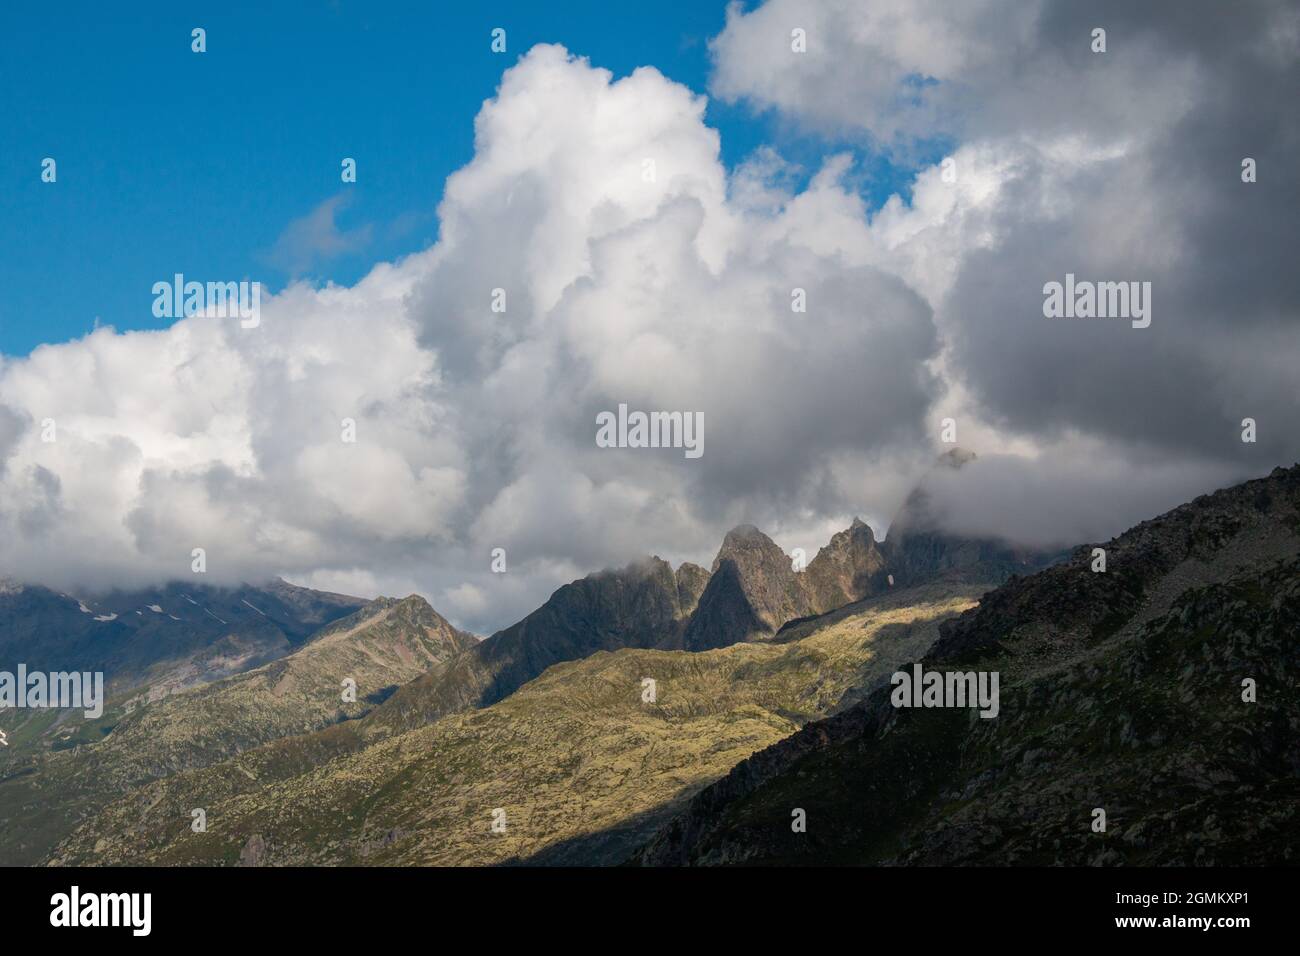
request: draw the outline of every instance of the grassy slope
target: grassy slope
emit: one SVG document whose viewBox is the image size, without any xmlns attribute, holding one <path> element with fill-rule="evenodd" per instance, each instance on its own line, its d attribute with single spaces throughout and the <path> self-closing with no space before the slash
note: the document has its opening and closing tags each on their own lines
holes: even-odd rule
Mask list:
<svg viewBox="0 0 1300 956">
<path fill-rule="evenodd" d="M 830 712 L 932 644 L 939 621 L 972 605 L 976 587 L 957 596 L 932 588 L 863 603 L 801 627 L 778 643 L 746 644 L 701 653 L 625 650 L 554 666 L 510 697 L 492 706 L 367 745 L 354 726 L 342 725 L 252 750 L 229 762 L 160 780 L 130 794 L 78 829 L 53 857 L 59 863 L 236 863 L 241 856 L 270 863 L 476 864 L 519 860 L 549 849 L 559 861 L 620 859 L 681 802 L 749 754 L 791 734 L 806 721 Z M 206 808 L 209 832 L 196 835 L 189 830 L 190 809 Z M 657 680 L 657 703 L 641 702 L 641 678 Z M 493 809 L 506 810 L 506 832 L 491 832 Z"/>
<path fill-rule="evenodd" d="M 147 703 L 115 701 L 99 721 L 86 723 L 79 732 L 80 739 L 104 737 L 91 745 L 49 752 L 33 751 L 19 740 L 0 766 L 0 864 L 34 863 L 88 813 L 151 779 L 225 760 L 238 753 L 280 737 L 308 732 L 365 713 L 392 684 L 410 680 L 474 640 L 453 630 L 420 598 L 401 600 L 380 600 L 333 624 L 295 653 L 237 676 Z M 342 702 L 341 680 L 349 676 L 358 683 L 356 703 Z"/>
</svg>

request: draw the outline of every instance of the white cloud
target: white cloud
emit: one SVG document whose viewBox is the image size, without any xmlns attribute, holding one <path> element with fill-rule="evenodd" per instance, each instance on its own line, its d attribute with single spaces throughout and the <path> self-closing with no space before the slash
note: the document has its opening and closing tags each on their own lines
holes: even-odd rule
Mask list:
<svg viewBox="0 0 1300 956">
<path fill-rule="evenodd" d="M 1114 518 L 1228 475 L 1268 469 L 1295 440 L 1279 439 L 1248 461 L 1215 452 L 1213 431 L 1243 402 L 1275 416 L 1288 363 L 1282 323 L 1294 319 L 1294 297 L 1280 313 L 1275 254 L 1265 251 L 1230 349 L 1206 284 L 1169 294 L 1141 354 L 1096 338 L 1052 342 L 1036 312 L 1045 272 L 1131 266 L 1173 282 L 1216 271 L 1225 242 L 1205 240 L 1229 214 L 1209 193 L 1206 222 L 1188 218 L 1187 182 L 1162 176 L 1206 92 L 1204 56 L 1114 13 L 1111 44 L 1128 44 L 1113 73 L 1084 76 L 1097 64 L 1073 52 L 1078 25 L 1060 5 L 796 4 L 775 0 L 747 14 L 734 8 L 716 44 L 716 90 L 817 126 L 852 129 L 903 150 L 912 136 L 959 135 L 957 184 L 923 169 L 909 206 L 896 199 L 872 215 L 848 184 L 853 155 L 829 155 L 800 192 L 780 155 L 764 149 L 728 177 L 701 97 L 647 67 L 619 80 L 554 46 L 536 47 L 508 72 L 476 121 L 475 158 L 447 181 L 438 244 L 401 262 L 380 265 L 353 288 L 294 286 L 263 302 L 260 327 L 196 316 L 159 332 L 119 334 L 108 328 L 0 365 L 0 572 L 59 585 L 101 586 L 189 576 L 192 547 L 207 548 L 210 582 L 273 575 L 360 592 L 425 593 L 458 624 L 484 633 L 521 617 L 562 581 L 648 553 L 708 563 L 726 527 L 750 521 L 813 553 L 831 527 L 857 513 L 880 525 L 933 455 L 942 415 L 959 419 L 959 442 L 995 456 L 958 510 L 1013 523 L 1021 497 L 1033 522 L 1011 529 L 1032 537 L 1110 533 Z M 623 401 L 634 408 L 704 412 L 705 455 L 595 447 L 595 415 Z M 809 28 L 809 60 L 787 62 L 789 27 Z M 1186 378 L 1206 369 L 1220 378 L 1189 397 Z M 1204 160 L 1186 174 L 1202 190 L 1214 164 Z M 494 547 L 507 549 L 508 573 L 489 571 Z M 1053 485 L 1067 485 L 1074 507 L 1053 507 Z M 58 442 L 40 442 L 40 421 L 55 418 Z M 356 419 L 356 444 L 340 441 L 341 419 Z M 1092 469 L 1096 480 L 1063 481 L 1063 470 Z M 794 288 L 807 291 L 807 312 L 790 311 Z M 506 312 L 491 311 L 496 289 L 505 290 Z M 1262 63 L 1286 63 L 1265 43 Z M 908 87 L 914 74 L 940 82 Z"/>
<path fill-rule="evenodd" d="M 751 198 L 730 201 L 717 133 L 703 123 L 704 100 L 648 68 L 618 80 L 557 47 L 542 46 L 509 71 L 476 122 L 476 157 L 447 182 L 440 242 L 424 253 L 376 269 L 353 288 L 295 286 L 263 300 L 261 325 L 244 330 L 236 320 L 192 316 L 160 332 L 120 334 L 105 328 L 75 342 L 45 347 L 0 369 L 0 405 L 26 429 L 6 443 L 0 564 L 21 578 L 93 587 L 190 576 L 191 549 L 205 547 L 210 583 L 278 574 L 320 586 L 440 595 L 470 628 L 500 626 L 528 611 L 564 580 L 650 552 L 708 562 L 726 526 L 744 519 L 786 523 L 791 512 L 823 525 L 828 511 L 853 510 L 839 489 L 849 460 L 914 446 L 937 383 L 922 368 L 937 346 L 928 307 L 906 284 L 865 262 L 845 269 L 841 254 L 800 221 L 810 204 L 864 238 L 861 202 L 838 183 L 845 165 L 834 161 L 805 198 L 781 201 L 779 162 L 747 170 Z M 705 455 L 595 447 L 595 414 L 618 405 L 705 413 Z M 509 572 L 489 572 L 493 547 L 507 549 Z M 808 312 L 790 311 L 794 287 L 807 289 Z M 57 442 L 41 443 L 39 421 L 57 422 Z M 356 444 L 340 440 L 343 418 L 356 419 Z M 498 287 L 507 293 L 505 314 L 489 308 Z"/>
</svg>

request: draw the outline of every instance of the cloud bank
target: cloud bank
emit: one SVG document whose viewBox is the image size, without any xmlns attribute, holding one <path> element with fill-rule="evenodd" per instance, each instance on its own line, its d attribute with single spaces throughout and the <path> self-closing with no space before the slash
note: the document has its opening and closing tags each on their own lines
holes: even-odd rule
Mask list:
<svg viewBox="0 0 1300 956">
<path fill-rule="evenodd" d="M 648 553 L 707 561 L 727 527 L 748 520 L 811 552 L 855 512 L 879 527 L 938 450 L 941 418 L 956 419 L 959 443 L 982 453 L 968 480 L 940 490 L 954 527 L 1059 543 L 1106 536 L 1164 506 L 1300 456 L 1294 383 L 1298 358 L 1293 224 L 1298 121 L 1276 90 L 1295 87 L 1296 17 L 1283 4 L 1253 6 L 1219 28 L 1147 5 L 1072 13 L 1065 4 L 797 4 L 774 0 L 747 14 L 734 7 L 714 48 L 714 95 L 749 103 L 846 144 L 796 193 L 775 148 L 728 172 L 702 96 L 646 67 L 620 79 L 557 46 L 537 46 L 510 68 L 476 120 L 474 159 L 446 182 L 439 242 L 346 288 L 299 283 L 264 301 L 257 329 L 215 316 L 191 316 L 162 331 L 119 334 L 110 328 L 0 364 L 0 573 L 75 589 L 191 578 L 191 549 L 206 549 L 209 584 L 274 576 L 366 594 L 422 592 L 458 623 L 485 632 L 519 618 L 565 580 Z M 1154 283 L 1152 327 L 1044 319 L 1041 285 L 1066 273 Z M 871 213 L 851 184 L 856 149 L 908 150 L 938 136 L 954 140 L 955 182 L 938 165 L 919 170 L 911 197 Z M 707 452 L 695 461 L 674 450 L 596 448 L 596 414 L 619 407 L 703 412 Z M 1259 160 L 1259 183 L 1240 182 L 1241 157 Z M 1108 28 L 1108 53 L 1090 53 L 1090 29 Z M 1258 420 L 1258 443 L 1239 441 L 1242 417 Z M 807 29 L 808 53 L 790 51 L 792 28 Z M 492 548 L 506 549 L 508 572 L 491 572 Z"/>
</svg>

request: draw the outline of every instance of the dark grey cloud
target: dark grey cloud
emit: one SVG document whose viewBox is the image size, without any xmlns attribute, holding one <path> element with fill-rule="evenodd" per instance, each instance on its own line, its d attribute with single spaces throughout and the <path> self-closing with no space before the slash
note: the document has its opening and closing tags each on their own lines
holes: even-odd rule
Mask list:
<svg viewBox="0 0 1300 956">
<path fill-rule="evenodd" d="M 945 478 L 967 487 L 962 513 L 1036 540 L 1102 535 L 1177 498 L 1300 459 L 1300 412 L 1295 379 L 1300 363 L 1300 269 L 1295 268 L 1300 155 L 1300 8 L 1285 2 L 985 2 L 965 4 L 772 0 L 749 12 L 732 11 L 726 32 L 713 43 L 716 94 L 777 112 L 810 130 L 829 130 L 907 155 L 912 145 L 946 135 L 955 142 L 960 198 L 947 207 L 936 179 L 919 188 L 916 209 L 896 209 L 881 229 L 917 263 L 909 273 L 931 299 L 944 347 L 944 373 L 959 400 L 944 411 L 990 435 L 1046 453 Z M 1153 321 L 1145 330 L 1120 320 L 1044 318 L 1043 283 L 1063 280 L 1068 272 L 1080 279 L 1151 282 Z M 788 32 L 796 26 L 808 29 L 809 54 L 791 55 Z M 950 282 L 927 275 L 924 262 L 953 261 Z M 1240 181 L 1245 156 L 1258 162 L 1258 182 Z M 1256 444 L 1240 441 L 1244 417 L 1258 423 Z M 1091 50 L 1094 28 L 1106 30 L 1106 53 Z M 1083 470 L 1073 481 L 1061 481 L 1060 461 Z"/>
<path fill-rule="evenodd" d="M 1194 63 L 1195 80 L 1175 121 L 1152 115 L 1148 130 L 1135 130 L 1123 152 L 1079 168 L 1031 152 L 1007 190 L 993 228 L 1004 238 L 996 247 L 971 252 L 947 300 L 955 363 L 992 415 L 1012 428 L 1037 433 L 1072 428 L 1183 454 L 1240 462 L 1245 472 L 1300 458 L 1300 433 L 1295 371 L 1300 364 L 1300 270 L 1295 269 L 1297 182 L 1288 172 L 1300 162 L 1300 126 L 1293 100 L 1300 75 L 1294 56 L 1279 55 L 1275 31 L 1285 19 L 1283 5 L 1252 5 L 1238 14 L 1209 4 L 1110 4 L 1082 11 L 1053 6 L 1039 23 L 1045 47 L 1059 48 L 1090 24 L 1106 24 L 1112 52 L 1095 58 L 1103 69 L 1133 41 L 1163 58 L 1149 65 L 1157 75 L 1165 62 Z M 1080 278 L 1151 281 L 1154 319 L 1146 330 L 1104 320 L 1048 320 L 1041 315 L 1042 284 L 1071 272 Z M 1241 445 L 1241 420 L 1247 416 L 1259 421 L 1258 447 Z M 1253 185 L 1241 182 L 1242 157 L 1257 159 L 1261 177 Z M 1043 211 L 1052 193 L 1062 194 L 1069 211 Z M 1110 130 L 1080 127 L 1081 134 L 1102 141 Z"/>
</svg>

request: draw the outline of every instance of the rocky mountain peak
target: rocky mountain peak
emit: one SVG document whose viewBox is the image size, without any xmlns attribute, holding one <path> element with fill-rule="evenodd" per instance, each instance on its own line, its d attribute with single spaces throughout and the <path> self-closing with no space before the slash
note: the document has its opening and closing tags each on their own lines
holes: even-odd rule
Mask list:
<svg viewBox="0 0 1300 956">
<path fill-rule="evenodd" d="M 702 594 L 707 586 L 710 575 L 709 571 L 698 565 L 688 562 L 683 562 L 675 573 L 678 590 L 678 601 L 684 615 L 694 611 Z"/>
<path fill-rule="evenodd" d="M 697 650 L 725 646 L 776 632 L 785 621 L 807 614 L 809 607 L 805 590 L 791 566 L 791 560 L 773 540 L 751 524 L 737 526 L 728 532 L 713 563 L 713 573 L 686 630 L 685 644 L 688 649 Z"/>
<path fill-rule="evenodd" d="M 715 573 L 723 560 L 730 558 L 740 558 L 757 553 L 767 557 L 777 554 L 784 555 L 780 548 L 765 534 L 753 525 L 743 524 L 731 529 L 725 536 L 712 568 Z"/>
<path fill-rule="evenodd" d="M 807 588 L 811 613 L 821 614 L 883 590 L 886 569 L 886 558 L 878 546 L 872 528 L 855 516 L 849 528 L 833 535 L 830 541 L 809 564 L 803 580 Z"/>
</svg>

